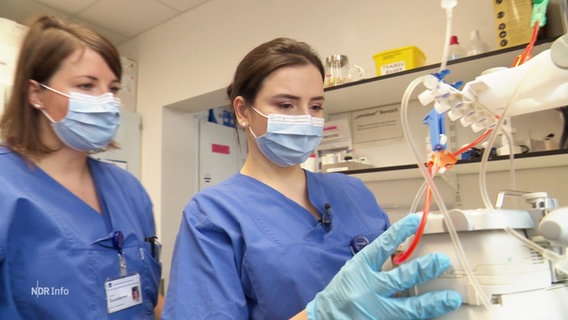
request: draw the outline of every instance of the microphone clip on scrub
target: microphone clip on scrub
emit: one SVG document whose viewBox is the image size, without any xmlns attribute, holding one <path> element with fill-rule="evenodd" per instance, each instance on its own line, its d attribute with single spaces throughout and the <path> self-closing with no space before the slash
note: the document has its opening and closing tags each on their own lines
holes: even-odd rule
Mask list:
<svg viewBox="0 0 568 320">
<path fill-rule="evenodd" d="M 320 221 L 322 224 L 322 226 L 327 230 L 325 231 L 330 231 L 332 227 L 332 216 L 331 209 L 330 211 L 331 206 L 329 203 L 325 203 L 324 208 L 325 206 L 325 210 L 323 213 Z"/>
</svg>

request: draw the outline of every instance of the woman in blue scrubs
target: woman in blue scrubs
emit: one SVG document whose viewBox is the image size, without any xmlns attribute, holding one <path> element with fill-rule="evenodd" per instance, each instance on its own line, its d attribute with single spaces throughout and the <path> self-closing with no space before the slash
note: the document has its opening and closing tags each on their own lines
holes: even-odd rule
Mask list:
<svg viewBox="0 0 568 320">
<path fill-rule="evenodd" d="M 227 91 L 235 111 L 237 123 L 247 132 L 248 156 L 240 172 L 219 184 L 201 191 L 191 199 L 184 210 L 175 248 L 163 319 L 288 319 L 298 314 L 297 319 L 406 319 L 436 316 L 457 308 L 461 300 L 455 293 L 439 292 L 419 298 L 391 299 L 394 293 L 405 288 L 394 286 L 380 295 L 378 290 L 394 283 L 410 286 L 437 276 L 450 265 L 446 256 L 434 255 L 389 273 L 379 273 L 382 263 L 402 241 L 416 230 L 418 220 L 415 216 L 391 227 L 387 216 L 377 203 L 373 194 L 360 180 L 338 173 L 313 173 L 302 169 L 300 164 L 305 161 L 319 143 L 323 133 L 324 97 L 323 87 L 324 69 L 318 56 L 307 44 L 290 39 L 280 38 L 261 45 L 250 52 L 241 62 Z M 365 246 L 382 234 L 386 237 L 382 240 Z M 369 279 L 381 278 L 376 285 Z"/>
<path fill-rule="evenodd" d="M 12 94 L 0 121 L 2 145 L 0 151 L 0 319 L 154 319 L 154 309 L 158 302 L 158 289 L 162 268 L 158 260 L 152 206 L 149 196 L 134 176 L 114 165 L 95 160 L 88 155 L 104 149 L 117 147 L 113 141 L 120 119 L 120 100 L 115 96 L 119 89 L 122 72 L 119 54 L 110 42 L 91 30 L 77 25 L 67 24 L 53 17 L 41 16 L 32 22 L 21 49 Z M 139 295 L 133 296 L 134 287 Z"/>
</svg>

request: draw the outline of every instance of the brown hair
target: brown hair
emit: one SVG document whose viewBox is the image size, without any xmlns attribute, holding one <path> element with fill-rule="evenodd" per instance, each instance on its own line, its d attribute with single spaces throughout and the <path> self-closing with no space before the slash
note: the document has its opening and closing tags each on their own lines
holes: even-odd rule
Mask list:
<svg viewBox="0 0 568 320">
<path fill-rule="evenodd" d="M 48 84 L 50 79 L 58 70 L 64 60 L 77 50 L 90 49 L 100 54 L 114 74 L 120 80 L 122 72 L 118 50 L 111 42 L 96 32 L 83 26 L 66 23 L 52 16 L 43 15 L 36 18 L 29 24 L 29 30 L 22 44 L 17 64 L 12 93 L 0 121 L 1 140 L 15 151 L 25 155 L 40 155 L 55 151 L 44 145 L 41 140 L 38 131 L 40 116 L 39 110 L 30 106 L 28 91 L 30 80 Z"/>
<path fill-rule="evenodd" d="M 234 75 L 233 82 L 227 87 L 227 95 L 231 102 L 238 96 L 241 96 L 251 103 L 255 100 L 257 93 L 260 91 L 263 80 L 274 71 L 283 67 L 313 64 L 320 72 L 323 80 L 325 75 L 323 65 L 317 52 L 310 46 L 306 43 L 287 38 L 276 38 L 276 39 L 263 43 L 248 53 L 239 64 Z"/>
</svg>

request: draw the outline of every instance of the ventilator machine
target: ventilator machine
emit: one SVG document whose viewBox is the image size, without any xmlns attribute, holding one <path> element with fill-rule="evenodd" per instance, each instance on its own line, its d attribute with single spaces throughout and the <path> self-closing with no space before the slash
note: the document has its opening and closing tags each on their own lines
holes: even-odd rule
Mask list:
<svg viewBox="0 0 568 320">
<path fill-rule="evenodd" d="M 420 191 L 425 200 L 422 222 L 417 233 L 393 260 L 395 264 L 432 252 L 444 252 L 452 260 L 452 267 L 439 278 L 409 290 L 408 295 L 417 295 L 423 292 L 442 289 L 457 290 L 463 297 L 463 305 L 455 312 L 445 315 L 440 319 L 538 319 L 555 320 L 568 319 L 568 259 L 566 255 L 568 244 L 568 204 L 559 203 L 542 190 L 527 191 L 505 190 L 499 193 L 494 204 L 489 198 L 485 185 L 485 168 L 490 152 L 483 153 L 479 175 L 480 188 L 484 207 L 467 210 L 447 209 L 433 179 L 436 174 L 442 174 L 453 166 L 460 153 L 485 140 L 489 150 L 498 135 L 508 138 L 509 145 L 513 146 L 507 122 L 510 117 L 559 107 L 568 106 L 568 33 L 561 36 L 553 42 L 550 48 L 533 57 L 532 50 L 538 28 L 546 23 L 544 14 L 548 1 L 533 1 L 533 40 L 513 62 L 513 66 L 487 70 L 475 79 L 463 85 L 459 83 L 448 84 L 443 80 L 450 71 L 446 69 L 444 56 L 439 72 L 417 78 L 408 87 L 401 102 L 401 114 L 404 133 L 417 160 L 418 166 L 425 181 Z M 429 127 L 432 154 L 430 159 L 424 164 L 422 148 L 415 143 L 410 133 L 408 119 L 408 106 L 411 92 L 420 87 L 424 90 L 417 97 L 422 106 L 433 106 L 424 121 Z M 453 153 L 447 151 L 444 124 L 446 114 L 448 119 L 481 134 L 477 140 Z M 507 209 L 502 206 L 507 197 L 514 197 L 527 203 L 528 210 Z M 452 9 L 458 2 L 454 1 L 441 1 L 450 22 Z M 428 214 L 431 199 L 437 203 L 439 211 Z M 448 21 L 446 35 L 450 34 Z"/>
</svg>

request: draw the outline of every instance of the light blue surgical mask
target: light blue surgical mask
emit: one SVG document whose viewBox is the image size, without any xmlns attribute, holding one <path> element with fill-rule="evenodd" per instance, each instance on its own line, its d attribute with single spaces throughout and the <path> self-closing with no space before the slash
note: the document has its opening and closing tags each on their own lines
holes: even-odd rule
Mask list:
<svg viewBox="0 0 568 320">
<path fill-rule="evenodd" d="M 249 126 L 249 130 L 256 140 L 257 145 L 262 153 L 270 160 L 277 165 L 283 167 L 287 167 L 299 164 L 305 162 L 319 144 L 323 136 L 323 131 L 324 119 L 307 115 L 291 115 L 273 114 L 265 115 L 252 106 L 250 107 L 260 115 L 268 119 L 267 130 L 263 136 L 256 136 Z"/>
<path fill-rule="evenodd" d="M 55 121 L 44 109 L 40 109 L 50 122 L 53 129 L 58 137 L 62 140 L 64 144 L 73 149 L 81 151 L 89 151 L 102 149 L 108 145 L 116 135 L 120 120 L 120 99 L 116 97 L 110 92 L 98 96 L 94 96 L 75 92 L 65 94 L 46 85 L 40 84 L 44 88 L 69 98 L 68 109 L 66 116 L 59 121 Z"/>
</svg>

